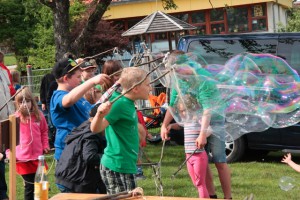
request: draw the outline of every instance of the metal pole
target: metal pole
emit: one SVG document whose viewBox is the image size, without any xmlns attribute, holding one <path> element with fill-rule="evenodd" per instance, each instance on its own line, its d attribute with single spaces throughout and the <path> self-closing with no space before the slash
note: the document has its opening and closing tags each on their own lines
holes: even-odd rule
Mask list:
<svg viewBox="0 0 300 200">
<path fill-rule="evenodd" d="M 28 86 L 31 91 L 32 93 L 33 91 L 33 87 L 32 89 L 33 84 L 32 83 L 32 66 L 30 65 L 26 65 L 27 73 L 27 78 Z"/>
</svg>

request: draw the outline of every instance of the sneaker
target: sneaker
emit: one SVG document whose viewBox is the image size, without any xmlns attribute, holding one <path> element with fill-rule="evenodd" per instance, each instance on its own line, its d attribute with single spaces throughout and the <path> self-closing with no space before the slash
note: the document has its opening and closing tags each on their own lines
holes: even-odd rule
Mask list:
<svg viewBox="0 0 300 200">
<path fill-rule="evenodd" d="M 147 138 L 147 140 L 149 143 L 156 144 L 161 142 L 162 140 L 160 134 L 156 134 L 158 135 L 153 135 L 151 139 L 149 138 Z"/>
</svg>

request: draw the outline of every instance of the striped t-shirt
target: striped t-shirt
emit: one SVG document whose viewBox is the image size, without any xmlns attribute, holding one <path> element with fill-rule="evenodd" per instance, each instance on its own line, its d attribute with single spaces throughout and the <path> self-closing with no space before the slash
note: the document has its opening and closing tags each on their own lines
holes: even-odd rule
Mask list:
<svg viewBox="0 0 300 200">
<path fill-rule="evenodd" d="M 185 153 L 193 153 L 194 151 L 197 153 L 204 151 L 204 149 L 200 149 L 196 150 L 197 148 L 196 144 L 196 140 L 198 137 L 201 129 L 201 125 L 197 123 L 185 123 L 184 126 L 184 139 Z"/>
</svg>

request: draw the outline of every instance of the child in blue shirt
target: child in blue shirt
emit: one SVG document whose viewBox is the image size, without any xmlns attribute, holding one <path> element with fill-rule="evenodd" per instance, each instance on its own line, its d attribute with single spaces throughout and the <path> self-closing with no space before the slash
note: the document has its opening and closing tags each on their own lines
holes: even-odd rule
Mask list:
<svg viewBox="0 0 300 200">
<path fill-rule="evenodd" d="M 103 84 L 109 80 L 109 78 L 107 75 L 101 74 L 94 77 L 81 84 L 81 69 L 74 60 L 67 58 L 63 58 L 62 60 L 58 61 L 55 65 L 53 69 L 53 74 L 58 84 L 58 88 L 53 94 L 51 98 L 50 104 L 50 108 L 51 118 L 53 123 L 56 128 L 56 136 L 54 145 L 55 147 L 55 152 L 54 159 L 59 160 L 61 154 L 64 148 L 65 144 L 65 137 L 71 132 L 74 127 L 77 127 L 89 118 L 89 112 L 91 108 L 91 104 L 82 97 L 86 92 L 88 90 L 97 84 Z"/>
</svg>

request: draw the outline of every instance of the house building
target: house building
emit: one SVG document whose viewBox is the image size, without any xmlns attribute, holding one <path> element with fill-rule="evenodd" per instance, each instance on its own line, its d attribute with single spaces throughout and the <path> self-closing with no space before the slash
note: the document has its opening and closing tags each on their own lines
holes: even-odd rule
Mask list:
<svg viewBox="0 0 300 200">
<path fill-rule="evenodd" d="M 253 32 L 276 32 L 279 24 L 286 25 L 287 21 L 287 10 L 293 6 L 293 0 L 208 0 L 174 0 L 175 4 L 179 7 L 175 10 L 164 10 L 161 1 L 151 0 L 120 0 L 112 2 L 110 7 L 105 14 L 105 18 L 119 24 L 122 29 L 127 30 L 145 17 L 158 10 L 174 16 L 188 23 L 197 27 L 197 29 L 188 31 L 182 31 L 179 36 L 187 34 L 203 35 L 210 34 L 231 34 Z M 168 34 L 161 32 L 163 33 L 154 33 L 150 35 L 151 43 L 155 45 L 167 40 Z M 170 36 L 175 38 L 175 33 Z"/>
</svg>

